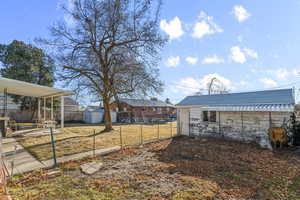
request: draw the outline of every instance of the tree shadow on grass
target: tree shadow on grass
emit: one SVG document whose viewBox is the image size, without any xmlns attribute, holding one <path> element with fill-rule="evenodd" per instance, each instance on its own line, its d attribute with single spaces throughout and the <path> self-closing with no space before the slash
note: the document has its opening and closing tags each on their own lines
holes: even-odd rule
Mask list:
<svg viewBox="0 0 300 200">
<path fill-rule="evenodd" d="M 85 138 L 89 138 L 100 135 L 104 134 L 104 133 L 100 131 L 98 132 L 94 133 L 96 134 L 83 135 L 74 136 L 60 139 L 55 139 L 55 142 L 63 142 L 76 139 Z M 49 142 L 39 143 L 41 144 L 36 144 L 28 146 L 26 146 L 26 147 L 22 145 L 22 139 L 19 140 L 19 141 L 23 147 L 27 149 L 31 148 L 35 148 L 42 147 L 46 145 L 51 145 L 51 139 L 49 135 Z M 39 137 L 48 137 L 44 135 L 42 136 Z M 38 136 L 33 137 L 35 138 Z M 28 139 L 27 137 L 25 140 Z M 110 132 L 105 132 L 108 133 Z"/>
<path fill-rule="evenodd" d="M 279 199 L 271 195 L 277 192 L 281 194 L 284 192 L 277 188 L 289 189 L 288 182 L 294 180 L 300 180 L 300 168 L 294 166 L 300 166 L 300 158 L 294 153 L 285 151 L 283 156 L 281 152 L 273 152 L 269 150 L 260 149 L 256 144 L 247 144 L 239 142 L 220 139 L 205 138 L 195 139 L 185 137 L 175 138 L 170 142 L 166 148 L 156 151 L 158 157 L 161 162 L 171 163 L 174 167 L 170 169 L 170 173 L 175 173 L 207 180 L 217 183 L 220 188 L 220 198 L 229 198 L 227 195 L 231 192 L 235 198 L 245 198 L 264 199 L 265 195 L 270 194 L 273 199 Z M 292 199 L 293 196 L 300 195 L 300 190 L 293 190 L 285 197 Z M 264 183 L 270 180 L 278 180 L 283 181 L 271 181 L 272 185 L 269 189 L 264 187 Z"/>
</svg>

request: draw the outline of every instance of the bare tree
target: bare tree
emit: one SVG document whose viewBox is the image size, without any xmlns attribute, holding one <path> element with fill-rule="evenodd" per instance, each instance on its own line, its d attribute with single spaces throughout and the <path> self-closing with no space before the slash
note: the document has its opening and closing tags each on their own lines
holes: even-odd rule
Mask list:
<svg viewBox="0 0 300 200">
<path fill-rule="evenodd" d="M 215 94 L 225 94 L 230 92 L 230 90 L 222 81 L 215 77 L 214 77 L 210 79 L 203 88 L 201 88 L 193 95 L 199 96 L 203 95 L 205 92 L 206 90 L 208 95 Z"/>
<path fill-rule="evenodd" d="M 118 99 L 119 96 L 136 94 L 147 95 L 161 92 L 163 84 L 158 78 L 159 72 L 157 66 L 157 61 L 159 61 L 159 54 L 166 41 L 160 34 L 159 27 L 159 18 L 161 5 L 161 1 L 147 0 L 74 0 L 74 5 L 71 9 L 67 7 L 63 7 L 66 14 L 70 16 L 73 21 L 73 25 L 71 27 L 67 25 L 65 21 L 59 21 L 50 28 L 53 39 L 40 41 L 55 47 L 56 57 L 62 67 L 61 77 L 74 86 L 79 91 L 88 91 L 93 95 L 103 101 L 104 113 L 105 131 L 111 131 L 112 125 L 110 114 L 110 103 L 112 99 Z"/>
<path fill-rule="evenodd" d="M 224 94 L 229 93 L 230 89 L 226 87 L 224 83 L 222 81 L 215 77 L 214 77 L 210 80 L 211 81 L 207 83 L 208 95 L 215 94 Z"/>
</svg>

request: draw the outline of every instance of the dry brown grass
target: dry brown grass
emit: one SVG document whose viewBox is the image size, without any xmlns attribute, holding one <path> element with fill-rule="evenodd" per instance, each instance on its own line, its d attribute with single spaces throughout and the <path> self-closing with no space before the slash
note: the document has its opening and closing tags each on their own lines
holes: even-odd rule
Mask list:
<svg viewBox="0 0 300 200">
<path fill-rule="evenodd" d="M 56 170 L 60 170 L 61 174 L 54 176 L 48 175 L 49 170 L 36 171 L 21 175 L 14 176 L 9 184 L 9 192 L 15 199 L 46 200 L 53 200 L 60 199 L 73 200 L 94 199 L 117 200 L 208 200 L 250 199 L 257 200 L 299 200 L 300 194 L 300 155 L 288 148 L 276 151 L 263 150 L 256 145 L 218 139 L 194 139 L 186 137 L 178 137 L 172 139 L 129 148 L 103 156 L 92 157 L 67 162 L 60 165 Z M 80 165 L 93 161 L 103 162 L 103 167 L 92 176 L 83 174 L 80 169 Z"/>
<path fill-rule="evenodd" d="M 176 123 L 165 123 L 167 124 L 143 125 L 117 125 L 113 127 L 114 129 L 113 131 L 106 133 L 97 134 L 95 137 L 95 145 L 96 149 L 99 149 L 116 146 L 119 146 L 121 141 L 120 138 L 120 131 L 122 134 L 122 142 L 123 146 L 133 145 L 140 144 L 141 141 L 145 142 L 164 138 L 171 138 L 171 129 L 172 131 L 172 135 L 176 135 L 177 130 Z M 56 143 L 56 153 L 57 157 L 79 153 L 93 150 L 93 135 L 94 131 L 97 133 L 101 132 L 104 128 L 104 126 L 73 126 L 71 127 L 67 127 L 60 133 L 55 135 Z M 18 142 L 38 159 L 41 160 L 46 160 L 51 159 L 52 155 L 51 149 L 50 136 L 40 136 L 38 137 L 26 137 L 18 140 Z"/>
</svg>

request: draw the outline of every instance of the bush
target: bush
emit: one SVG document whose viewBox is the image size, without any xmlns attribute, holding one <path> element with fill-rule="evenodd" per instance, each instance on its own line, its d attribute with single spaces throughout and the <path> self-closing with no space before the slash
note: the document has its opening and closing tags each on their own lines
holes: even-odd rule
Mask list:
<svg viewBox="0 0 300 200">
<path fill-rule="evenodd" d="M 294 114 L 291 117 L 291 125 L 289 129 L 291 130 L 288 130 L 292 133 L 291 138 L 292 142 L 293 140 L 293 145 L 298 146 L 300 146 L 300 122 L 295 120 L 297 119 L 296 118 Z"/>
</svg>

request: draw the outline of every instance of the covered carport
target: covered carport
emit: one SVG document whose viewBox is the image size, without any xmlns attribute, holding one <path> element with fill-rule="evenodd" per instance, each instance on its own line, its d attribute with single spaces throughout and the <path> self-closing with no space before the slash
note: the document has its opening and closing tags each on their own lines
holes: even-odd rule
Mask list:
<svg viewBox="0 0 300 200">
<path fill-rule="evenodd" d="M 37 117 L 39 121 L 42 120 L 46 121 L 47 120 L 54 120 L 54 98 L 60 98 L 61 120 L 61 128 L 64 128 L 64 97 L 72 95 L 75 93 L 68 91 L 54 88 L 30 83 L 22 81 L 11 79 L 0 77 L 0 93 L 4 94 L 3 102 L 2 115 L 0 115 L 0 123 L 2 123 L 3 130 L 5 135 L 6 127 L 9 120 L 7 109 L 7 98 L 8 94 L 23 96 L 33 97 L 38 98 L 38 115 Z M 46 105 L 49 100 L 51 101 L 50 115 L 50 119 L 47 119 L 46 112 Z M 41 106 L 43 102 L 43 117 L 42 119 Z"/>
</svg>

